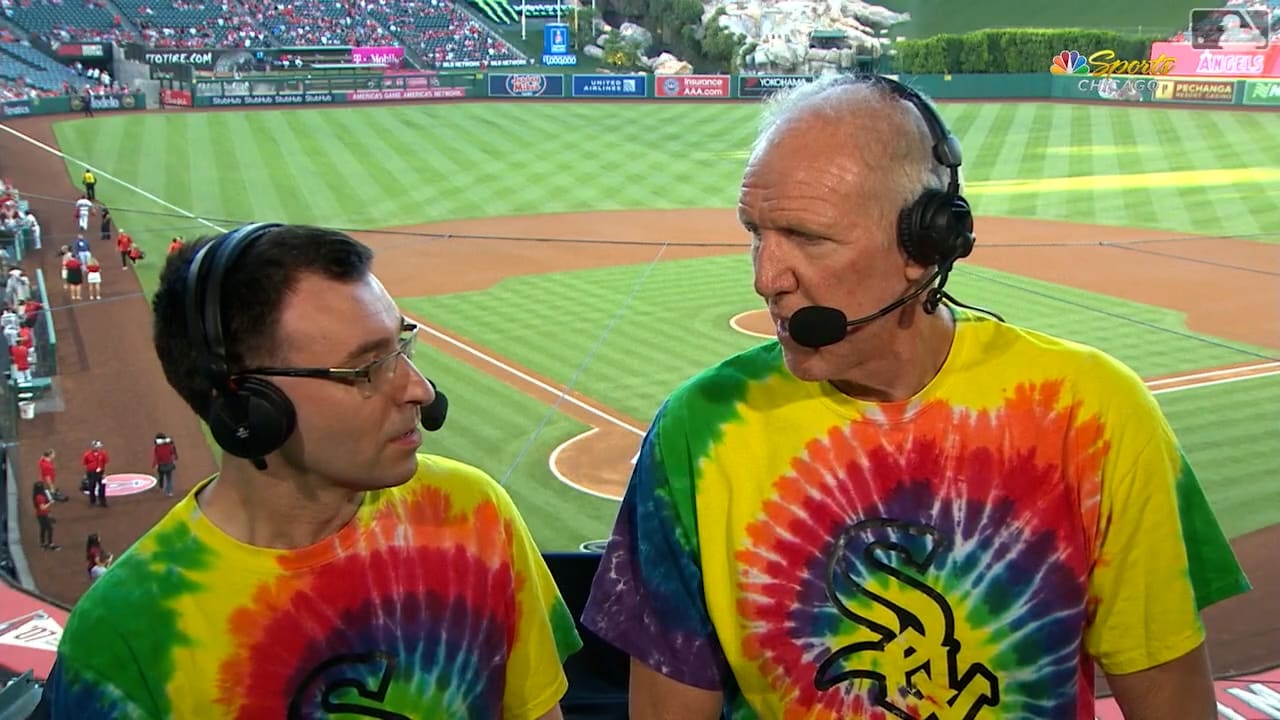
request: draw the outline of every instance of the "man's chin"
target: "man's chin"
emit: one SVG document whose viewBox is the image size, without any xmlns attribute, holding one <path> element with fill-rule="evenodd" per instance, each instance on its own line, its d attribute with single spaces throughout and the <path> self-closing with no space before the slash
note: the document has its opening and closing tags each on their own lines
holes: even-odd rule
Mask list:
<svg viewBox="0 0 1280 720">
<path fill-rule="evenodd" d="M 827 379 L 828 369 L 821 353 L 817 350 L 796 346 L 790 342 L 782 345 L 784 363 L 792 375 L 801 381 L 812 382 L 818 382 Z"/>
</svg>

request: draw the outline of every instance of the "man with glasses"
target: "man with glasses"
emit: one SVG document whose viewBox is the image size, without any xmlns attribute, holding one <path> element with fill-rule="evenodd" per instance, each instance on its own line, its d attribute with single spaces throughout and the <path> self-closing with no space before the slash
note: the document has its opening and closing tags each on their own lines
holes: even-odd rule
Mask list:
<svg viewBox="0 0 1280 720">
<path fill-rule="evenodd" d="M 525 525 L 503 488 L 480 470 L 457 461 L 419 452 L 420 411 L 434 402 L 435 389 L 412 362 L 416 330 L 371 271 L 372 251 L 345 234 L 313 227 L 273 226 L 197 240 L 168 257 L 154 301 L 154 341 L 166 377 L 224 448 L 220 473 L 201 482 L 106 572 L 76 605 L 60 643 L 44 702 L 54 718 L 138 717 L 143 718 L 560 718 L 559 701 L 567 687 L 562 661 L 582 645 L 570 615 Z M 270 448 L 257 436 L 277 425 L 284 430 Z"/>
</svg>

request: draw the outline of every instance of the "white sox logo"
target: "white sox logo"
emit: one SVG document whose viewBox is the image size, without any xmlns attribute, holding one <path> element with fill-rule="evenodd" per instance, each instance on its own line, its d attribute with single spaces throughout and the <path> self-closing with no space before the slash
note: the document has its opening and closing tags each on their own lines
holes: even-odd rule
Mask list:
<svg viewBox="0 0 1280 720">
<path fill-rule="evenodd" d="M 828 597 L 840 614 L 879 637 L 837 648 L 819 665 L 814 678 L 814 687 L 824 691 L 855 678 L 873 681 L 873 700 L 888 712 L 905 720 L 974 720 L 983 707 L 997 707 L 1000 699 L 998 678 L 985 664 L 971 663 L 962 672 L 958 666 L 961 647 L 955 633 L 955 615 L 946 598 L 920 579 L 951 541 L 932 526 L 888 519 L 874 519 L 859 522 L 842 533 L 828 558 L 826 583 Z M 891 586 L 894 592 L 884 596 L 857 579 L 888 576 L 880 587 Z M 913 697 L 914 713 L 894 703 L 902 691 Z"/>
</svg>

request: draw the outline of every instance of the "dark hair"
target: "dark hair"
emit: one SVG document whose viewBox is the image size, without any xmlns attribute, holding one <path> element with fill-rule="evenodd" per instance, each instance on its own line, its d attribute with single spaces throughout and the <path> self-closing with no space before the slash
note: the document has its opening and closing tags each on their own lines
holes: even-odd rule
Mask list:
<svg viewBox="0 0 1280 720">
<path fill-rule="evenodd" d="M 371 270 L 373 250 L 342 232 L 311 226 L 288 225 L 271 229 L 253 241 L 227 270 L 221 290 L 221 307 L 228 366 L 233 371 L 273 361 L 280 310 L 284 300 L 304 274 L 314 274 L 331 280 L 353 282 L 363 279 Z M 207 418 L 213 388 L 196 367 L 196 354 L 189 339 L 186 312 L 187 270 L 198 251 L 221 236 L 203 236 L 186 244 L 167 257 L 153 301 L 153 343 L 167 381 L 200 418 Z"/>
</svg>

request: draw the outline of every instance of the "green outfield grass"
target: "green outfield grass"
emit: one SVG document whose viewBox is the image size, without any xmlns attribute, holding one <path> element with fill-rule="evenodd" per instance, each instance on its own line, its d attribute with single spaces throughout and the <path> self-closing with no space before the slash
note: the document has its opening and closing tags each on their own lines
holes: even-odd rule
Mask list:
<svg viewBox="0 0 1280 720">
<path fill-rule="evenodd" d="M 61 122 L 55 129 L 63 151 L 223 227 L 250 220 L 281 220 L 368 229 L 457 218 L 587 210 L 732 206 L 759 108 L 750 105 L 483 104 L 119 116 Z M 1280 202 L 1271 191 L 1280 173 L 1280 115 L 1029 103 L 943 105 L 944 114 L 965 146 L 967 192 L 980 215 L 1007 215 L 1213 234 L 1252 235 L 1280 228 Z M 645 423 L 673 385 L 714 360 L 758 341 L 728 329 L 729 315 L 758 306 L 744 255 L 509 279 L 484 292 L 401 300 L 406 310 L 451 330 Z M 428 349 L 418 362 L 454 399 L 449 428 L 426 438 L 427 448 L 472 461 L 506 482 L 543 546 L 557 550 L 605 535 L 617 506 L 563 486 L 547 468 L 549 451 L 587 427 L 461 362 Z M 1099 345 L 1147 376 L 1249 359 L 1249 348 L 1231 348 L 1187 332 L 1179 314 L 979 269 L 961 268 L 950 286 L 968 302 L 1000 308 L 1010 320 Z M 1261 495 L 1280 470 L 1280 459 L 1264 451 L 1267 427 L 1276 427 L 1280 384 L 1267 379 L 1160 396 L 1233 536 L 1280 519 Z M 153 257 L 161 257 L 172 234 L 192 236 L 210 229 L 101 175 L 97 194 Z M 157 262 L 140 274 L 146 291 L 154 289 Z M 82 168 L 67 162 L 74 183 Z M 677 333 L 688 342 L 663 342 Z"/>
</svg>

